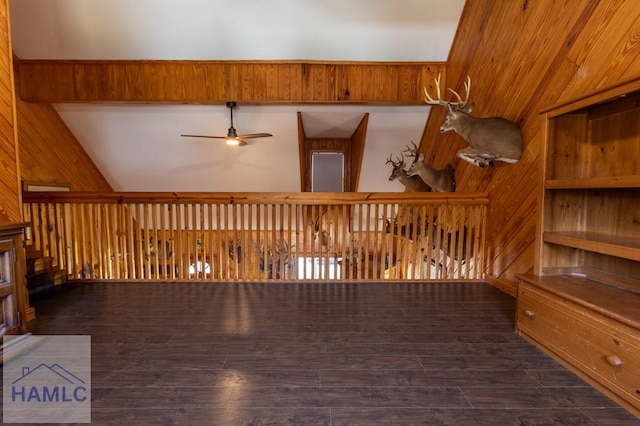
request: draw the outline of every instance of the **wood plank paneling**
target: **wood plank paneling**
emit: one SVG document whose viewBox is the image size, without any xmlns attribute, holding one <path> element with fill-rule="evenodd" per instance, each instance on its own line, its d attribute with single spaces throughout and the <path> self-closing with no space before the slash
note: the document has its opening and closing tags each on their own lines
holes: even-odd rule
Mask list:
<svg viewBox="0 0 640 426">
<path fill-rule="evenodd" d="M 458 192 L 489 192 L 490 203 L 487 239 L 487 277 L 506 291 L 514 293 L 515 274 L 529 271 L 533 266 L 536 208 L 540 180 L 539 169 L 544 123 L 539 113 L 545 107 L 572 99 L 640 74 L 640 11 L 635 0 L 513 1 L 474 0 L 466 3 L 445 70 L 444 64 L 405 63 L 233 62 L 103 62 L 21 61 L 22 96 L 29 100 L 50 102 L 61 101 L 75 102 L 112 101 L 222 103 L 230 99 L 255 103 L 374 103 L 419 104 L 423 102 L 422 87 L 432 88 L 433 78 L 442 72 L 444 85 L 460 91 L 467 74 L 473 79 L 471 98 L 476 104 L 475 116 L 504 116 L 520 124 L 525 140 L 525 150 L 521 160 L 515 165 L 499 163 L 493 168 L 479 169 L 457 159 L 456 152 L 467 144 L 454 133 L 440 135 L 439 127 L 445 116 L 444 108 L 432 108 L 419 148 L 433 167 L 440 168 L 449 162 L 455 165 Z"/>
<path fill-rule="evenodd" d="M 231 100 L 247 103 L 364 103 L 414 105 L 424 103 L 421 88 L 445 69 L 442 62 L 371 62 L 225 61 L 49 61 L 27 60 L 19 61 L 20 79 L 20 98 L 32 102 L 122 102 L 222 103 Z"/>
<path fill-rule="evenodd" d="M 52 105 L 41 103 L 28 103 L 17 98 L 16 103 L 20 166 L 21 177 L 22 181 L 66 184 L 70 185 L 72 191 L 100 191 L 111 192 L 112 188 L 95 164 L 60 117 Z M 19 81 L 16 77 L 16 85 L 19 86 Z"/>
<path fill-rule="evenodd" d="M 0 0 L 0 223 L 17 222 L 21 220 L 22 214 L 19 183 L 18 152 L 15 134 L 15 105 L 13 91 L 13 73 L 9 21 L 7 0 Z"/>
<path fill-rule="evenodd" d="M 540 175 L 540 156 L 544 135 L 543 120 L 539 113 L 545 107 L 579 97 L 640 74 L 640 11 L 635 0 L 578 0 L 570 2 L 545 1 L 497 2 L 490 0 L 478 0 L 466 3 L 447 64 L 447 86 L 459 91 L 467 74 L 472 78 L 471 100 L 476 104 L 473 116 L 502 116 L 519 123 L 524 136 L 525 150 L 520 161 L 514 165 L 499 163 L 494 168 L 480 169 L 458 159 L 455 153 L 467 144 L 454 132 L 440 136 L 439 128 L 446 114 L 443 108 L 433 107 L 419 148 L 436 168 L 451 162 L 455 166 L 458 192 L 489 192 L 490 204 L 487 233 L 487 279 L 509 293 L 515 293 L 515 274 L 532 270 Z"/>
</svg>

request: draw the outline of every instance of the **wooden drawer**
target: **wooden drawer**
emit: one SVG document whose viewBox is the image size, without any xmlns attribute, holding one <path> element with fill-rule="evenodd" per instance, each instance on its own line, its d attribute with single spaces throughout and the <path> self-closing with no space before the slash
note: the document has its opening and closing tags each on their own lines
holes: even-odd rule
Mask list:
<svg viewBox="0 0 640 426">
<path fill-rule="evenodd" d="M 531 337 L 636 407 L 640 408 L 640 335 L 639 331 L 585 308 L 524 283 L 520 283 L 518 293 L 517 327 L 519 331 Z"/>
</svg>

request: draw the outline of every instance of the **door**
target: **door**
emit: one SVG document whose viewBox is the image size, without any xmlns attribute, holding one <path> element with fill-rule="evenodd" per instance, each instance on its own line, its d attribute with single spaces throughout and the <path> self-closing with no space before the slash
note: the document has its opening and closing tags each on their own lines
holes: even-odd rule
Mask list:
<svg viewBox="0 0 640 426">
<path fill-rule="evenodd" d="M 18 306 L 16 298 L 15 283 L 15 253 L 13 239 L 7 240 L 0 240 L 0 335 L 19 333 L 19 325 Z"/>
</svg>

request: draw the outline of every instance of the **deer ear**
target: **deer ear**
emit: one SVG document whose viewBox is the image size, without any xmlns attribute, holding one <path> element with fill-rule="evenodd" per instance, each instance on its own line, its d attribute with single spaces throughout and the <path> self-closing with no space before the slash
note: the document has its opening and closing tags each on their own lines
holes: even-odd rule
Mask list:
<svg viewBox="0 0 640 426">
<path fill-rule="evenodd" d="M 473 111 L 475 104 L 473 101 L 472 103 L 466 106 L 462 109 L 462 111 L 468 114 L 469 114 Z"/>
<path fill-rule="evenodd" d="M 449 113 L 453 113 L 454 111 L 453 106 L 452 108 L 451 103 L 447 102 L 446 105 L 449 112 Z"/>
<path fill-rule="evenodd" d="M 424 154 L 422 153 L 420 153 L 417 159 L 419 161 L 423 161 L 424 159 Z"/>
</svg>

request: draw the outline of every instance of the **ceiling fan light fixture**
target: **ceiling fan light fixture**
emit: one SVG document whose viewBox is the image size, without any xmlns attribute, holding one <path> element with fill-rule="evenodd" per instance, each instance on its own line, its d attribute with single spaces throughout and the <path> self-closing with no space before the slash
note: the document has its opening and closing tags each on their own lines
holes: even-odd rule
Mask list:
<svg viewBox="0 0 640 426">
<path fill-rule="evenodd" d="M 224 139 L 227 145 L 236 146 L 243 146 L 248 145 L 245 139 L 270 137 L 274 135 L 267 133 L 255 133 L 238 135 L 237 131 L 233 125 L 233 110 L 236 106 L 236 102 L 227 102 L 226 105 L 230 112 L 230 122 L 231 126 L 228 128 L 228 132 L 226 136 L 213 136 L 197 135 L 183 134 L 180 136 L 189 137 L 209 138 L 216 139 Z"/>
<path fill-rule="evenodd" d="M 243 146 L 247 144 L 245 141 L 239 139 L 233 138 L 227 138 L 225 141 L 227 145 L 236 146 Z"/>
<path fill-rule="evenodd" d="M 238 138 L 237 132 L 235 128 L 233 126 L 228 129 L 228 133 L 226 138 L 225 141 L 227 145 L 237 146 L 241 145 L 240 141 L 241 142 Z"/>
</svg>

